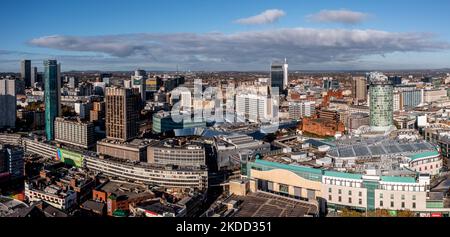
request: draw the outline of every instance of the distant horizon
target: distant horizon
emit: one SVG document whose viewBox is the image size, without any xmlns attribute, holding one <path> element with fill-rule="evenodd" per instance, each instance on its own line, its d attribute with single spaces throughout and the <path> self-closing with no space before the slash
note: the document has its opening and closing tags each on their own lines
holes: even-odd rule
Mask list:
<svg viewBox="0 0 450 237">
<path fill-rule="evenodd" d="M 301 70 L 295 69 L 289 69 L 288 71 L 289 73 L 302 72 L 318 72 L 316 73 L 325 72 L 372 72 L 376 71 L 385 72 L 412 72 L 433 71 L 437 71 L 450 72 L 450 67 L 448 68 L 438 68 L 416 69 L 359 69 L 355 70 L 347 69 L 335 69 L 337 70 L 330 69 L 326 69 L 322 70 L 318 69 L 317 70 L 299 69 Z M 238 73 L 240 72 L 247 73 L 270 73 L 270 69 L 266 70 L 198 70 L 184 71 L 178 70 L 180 71 L 172 70 L 151 70 L 139 68 L 140 70 L 144 70 L 148 73 L 156 72 L 157 73 L 161 72 L 162 73 L 166 72 L 169 73 L 177 73 L 175 72 L 184 73 L 188 72 L 197 73 L 201 72 L 208 73 L 234 72 Z M 131 70 L 62 70 L 61 73 L 80 72 L 78 73 L 89 72 L 96 72 L 127 73 L 133 73 L 136 69 Z M 21 72 L 19 71 L 0 71 L 0 74 L 7 74 L 11 73 L 18 74 Z M 42 73 L 42 70 L 38 70 L 38 72 Z"/>
<path fill-rule="evenodd" d="M 63 71 L 130 71 L 134 68 L 146 68 L 158 71 L 174 71 L 177 66 L 183 71 L 264 71 L 272 61 L 287 59 L 291 68 L 310 71 L 366 70 L 373 67 L 379 70 L 422 70 L 450 68 L 450 31 L 447 24 L 450 20 L 450 1 L 440 0 L 430 2 L 425 0 L 333 1 L 286 0 L 282 1 L 270 0 L 265 1 L 249 0 L 240 2 L 238 7 L 232 1 L 220 0 L 206 3 L 202 0 L 183 1 L 179 0 L 151 1 L 136 0 L 124 2 L 119 0 L 73 1 L 58 2 L 50 0 L 37 1 L 25 0 L 19 3 L 15 1 L 3 1 L 0 21 L 8 23 L 1 29 L 4 37 L 0 38 L 0 71 L 18 72 L 20 60 L 26 58 L 36 62 L 52 57 L 63 63 Z M 28 17 L 16 17 L 17 11 Z M 420 17 L 412 17 L 415 12 L 420 12 Z M 97 14 L 104 11 L 111 14 Z M 42 68 L 42 63 L 38 63 L 38 68 Z M 40 14 L 49 11 L 53 14 Z"/>
</svg>

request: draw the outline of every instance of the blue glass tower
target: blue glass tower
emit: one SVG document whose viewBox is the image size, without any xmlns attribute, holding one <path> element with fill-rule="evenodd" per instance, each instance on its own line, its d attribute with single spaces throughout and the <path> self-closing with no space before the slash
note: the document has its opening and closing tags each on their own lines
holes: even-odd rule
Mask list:
<svg viewBox="0 0 450 237">
<path fill-rule="evenodd" d="M 60 87 L 59 70 L 59 66 L 56 60 L 45 60 L 44 63 L 44 77 L 45 89 L 44 93 L 45 97 L 45 131 L 47 140 L 54 140 L 54 122 L 59 113 L 60 101 Z"/>
</svg>

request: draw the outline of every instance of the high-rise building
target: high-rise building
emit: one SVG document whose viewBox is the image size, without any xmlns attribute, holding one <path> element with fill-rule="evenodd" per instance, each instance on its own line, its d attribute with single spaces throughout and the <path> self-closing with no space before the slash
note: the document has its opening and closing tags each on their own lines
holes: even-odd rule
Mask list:
<svg viewBox="0 0 450 237">
<path fill-rule="evenodd" d="M 35 85 L 38 81 L 38 74 L 37 67 L 33 67 L 31 73 L 31 87 L 35 87 Z"/>
<path fill-rule="evenodd" d="M 136 70 L 134 76 L 131 77 L 131 80 L 132 88 L 135 88 L 139 89 L 139 92 L 141 96 L 141 99 L 144 103 L 146 100 L 146 85 L 147 75 L 146 71 L 142 70 Z"/>
<path fill-rule="evenodd" d="M 364 77 L 354 77 L 352 81 L 352 94 L 354 99 L 359 100 L 366 100 L 367 98 L 367 85 L 366 81 Z"/>
<path fill-rule="evenodd" d="M 45 60 L 44 63 L 44 75 L 45 87 L 44 91 L 45 101 L 45 130 L 46 136 L 48 140 L 54 140 L 54 124 L 55 118 L 59 116 L 61 112 L 61 89 L 60 68 L 60 64 L 58 64 L 56 60 Z"/>
<path fill-rule="evenodd" d="M 390 129 L 393 125 L 393 86 L 386 76 L 382 74 L 377 72 L 373 72 L 368 75 L 370 83 L 369 95 L 370 101 L 370 124 L 371 128 L 375 131 L 386 131 Z"/>
<path fill-rule="evenodd" d="M 106 134 L 108 139 L 113 139 L 122 141 L 126 141 L 130 140 L 134 138 L 138 135 L 138 127 L 137 123 L 139 111 L 139 99 L 140 95 L 136 89 L 118 88 L 111 87 L 106 89 Z"/>
<path fill-rule="evenodd" d="M 78 87 L 79 81 L 77 77 L 70 77 L 68 83 L 68 87 L 73 89 Z"/>
<path fill-rule="evenodd" d="M 32 86 L 31 81 L 31 61 L 29 60 L 22 60 L 21 63 L 21 79 L 25 82 L 25 86 L 27 87 L 31 87 Z"/>
<path fill-rule="evenodd" d="M 329 77 L 324 77 L 323 80 L 323 89 L 328 90 L 334 90 L 339 89 L 339 81 L 330 77 L 328 78 Z"/>
<path fill-rule="evenodd" d="M 247 120 L 251 122 L 258 122 L 267 121 L 271 120 L 272 110 L 272 100 L 265 95 L 251 94 L 238 94 L 236 97 L 236 113 L 238 121 L 243 121 Z"/>
<path fill-rule="evenodd" d="M 15 128 L 16 118 L 16 93 L 15 80 L 11 79 L 0 79 L 0 115 L 1 113 L 0 120 L 0 128 L 5 127 Z"/>
<path fill-rule="evenodd" d="M 19 147 L 9 145 L 5 145 L 0 147 L 0 152 L 4 154 L 1 155 L 5 158 L 6 164 L 6 171 L 10 173 L 10 178 L 13 179 L 22 178 L 24 175 L 24 161 L 23 157 L 24 153 L 23 149 Z"/>
<path fill-rule="evenodd" d="M 278 88 L 278 94 L 280 94 L 283 92 L 284 88 L 284 73 L 283 64 L 274 62 L 271 66 L 271 80 L 270 87 L 271 85 L 271 90 L 272 92 L 272 87 Z M 272 94 L 274 93 L 273 91 Z"/>
<path fill-rule="evenodd" d="M 389 76 L 389 80 L 391 81 L 394 86 L 399 85 L 403 84 L 402 83 L 402 77 L 400 76 Z"/>
<path fill-rule="evenodd" d="M 295 120 L 299 120 L 304 117 L 312 117 L 315 113 L 315 102 L 313 101 L 305 101 L 301 102 L 289 102 L 289 118 Z"/>
<path fill-rule="evenodd" d="M 283 88 L 285 91 L 288 87 L 288 65 L 287 60 L 285 57 L 283 68 Z"/>
</svg>

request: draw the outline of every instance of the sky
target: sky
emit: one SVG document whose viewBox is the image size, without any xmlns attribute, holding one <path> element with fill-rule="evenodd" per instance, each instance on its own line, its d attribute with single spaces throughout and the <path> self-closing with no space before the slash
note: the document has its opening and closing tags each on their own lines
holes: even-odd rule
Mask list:
<svg viewBox="0 0 450 237">
<path fill-rule="evenodd" d="M 21 59 L 31 59 L 33 65 L 42 70 L 43 60 L 51 58 L 62 62 L 62 71 L 75 70 L 101 70 L 124 71 L 139 68 L 147 70 L 201 70 L 212 71 L 231 70 L 238 71 L 269 70 L 271 62 L 287 58 L 290 70 L 369 70 L 450 68 L 450 1 L 446 0 L 388 0 L 314 0 L 163 0 L 74 0 L 70 1 L 52 0 L 3 0 L 1 5 L 0 24 L 0 72 L 18 72 Z"/>
</svg>

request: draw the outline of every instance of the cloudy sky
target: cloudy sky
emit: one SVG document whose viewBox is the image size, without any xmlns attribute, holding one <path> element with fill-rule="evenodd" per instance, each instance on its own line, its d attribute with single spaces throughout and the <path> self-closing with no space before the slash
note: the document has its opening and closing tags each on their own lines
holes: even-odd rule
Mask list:
<svg viewBox="0 0 450 237">
<path fill-rule="evenodd" d="M 42 61 L 47 58 L 56 58 L 61 62 L 63 71 L 70 70 L 132 70 L 136 68 L 150 70 L 188 70 L 268 70 L 271 61 L 287 58 L 292 70 L 389 69 L 417 69 L 450 67 L 450 1 L 444 0 L 423 1 L 419 0 L 373 1 L 349 0 L 343 1 L 321 0 L 313 1 L 303 0 L 239 0 L 166 0 L 162 1 L 80 0 L 66 1 L 54 0 L 26 1 L 4 0 L 2 4 L 2 12 L 0 16 L 0 71 L 18 71 L 20 59 L 32 59 L 35 66 L 42 69 Z"/>
</svg>

